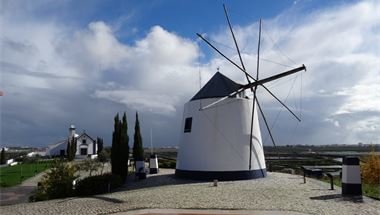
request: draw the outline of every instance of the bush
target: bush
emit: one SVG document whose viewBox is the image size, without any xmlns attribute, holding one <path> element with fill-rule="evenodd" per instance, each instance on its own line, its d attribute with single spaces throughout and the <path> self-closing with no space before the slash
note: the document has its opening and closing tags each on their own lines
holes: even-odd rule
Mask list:
<svg viewBox="0 0 380 215">
<path fill-rule="evenodd" d="M 83 179 L 79 181 L 78 182 L 75 189 L 76 191 L 76 195 L 81 196 L 100 194 L 108 192 L 108 186 L 110 183 L 110 189 L 112 190 L 121 186 L 122 184 L 122 180 L 120 176 L 116 175 L 109 174 L 105 174 L 103 175 L 91 176 Z"/>
<path fill-rule="evenodd" d="M 56 160 L 53 165 L 50 171 L 44 175 L 42 179 L 39 183 L 38 189 L 35 193 L 29 200 L 32 201 L 41 201 L 51 199 L 61 198 L 73 196 L 74 194 L 72 187 L 73 180 L 78 177 L 75 176 L 76 168 L 75 166 L 68 164 L 58 160 Z"/>
<path fill-rule="evenodd" d="M 163 159 L 159 159 L 159 168 L 166 168 L 175 169 L 176 167 L 176 162 L 175 160 Z"/>
<path fill-rule="evenodd" d="M 362 172 L 363 182 L 368 184 L 375 185 L 379 185 L 380 183 L 380 156 L 376 155 L 376 154 L 374 151 L 364 158 L 362 163 L 361 164 L 361 168 Z"/>
<path fill-rule="evenodd" d="M 97 171 L 102 165 L 101 163 L 96 160 L 88 158 L 82 162 L 82 163 L 78 165 L 79 169 L 84 171 L 89 172 L 89 175 L 92 176 L 92 173 Z"/>
</svg>

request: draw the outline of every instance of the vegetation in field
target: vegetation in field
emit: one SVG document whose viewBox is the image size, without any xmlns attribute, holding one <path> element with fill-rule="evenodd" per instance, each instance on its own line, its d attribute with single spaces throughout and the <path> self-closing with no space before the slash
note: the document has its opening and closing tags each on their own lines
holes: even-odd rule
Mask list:
<svg viewBox="0 0 380 215">
<path fill-rule="evenodd" d="M 39 161 L 40 162 L 36 161 L 35 162 L 31 162 L 19 164 L 20 165 L 10 166 L 0 168 L 0 186 L 3 187 L 7 187 L 14 186 L 19 184 L 23 181 L 29 178 L 34 176 L 39 173 L 42 172 L 51 167 L 52 162 L 50 161 L 43 161 L 45 162 Z"/>
<path fill-rule="evenodd" d="M 159 168 L 166 168 L 175 169 L 176 167 L 176 160 L 162 157 L 159 157 L 158 160 Z"/>
</svg>

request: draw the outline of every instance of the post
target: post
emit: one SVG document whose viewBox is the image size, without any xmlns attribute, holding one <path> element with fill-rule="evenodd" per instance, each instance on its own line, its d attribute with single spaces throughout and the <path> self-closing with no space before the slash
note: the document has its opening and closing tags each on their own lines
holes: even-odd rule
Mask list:
<svg viewBox="0 0 380 215">
<path fill-rule="evenodd" d="M 306 183 L 306 173 L 304 169 L 303 174 L 304 183 Z"/>
<path fill-rule="evenodd" d="M 303 170 L 303 175 L 304 185 L 306 182 L 306 170 L 302 165 L 301 169 Z"/>
<path fill-rule="evenodd" d="M 342 173 L 342 195 L 351 195 L 361 196 L 362 194 L 361 178 L 360 169 L 360 162 L 358 157 L 347 156 L 343 158 Z"/>
<path fill-rule="evenodd" d="M 330 180 L 330 184 L 331 190 L 334 190 L 333 177 L 334 176 L 330 173 L 325 174 L 328 176 Z"/>
<path fill-rule="evenodd" d="M 150 156 L 149 165 L 150 174 L 157 174 L 159 172 L 158 159 L 156 154 L 153 154 Z"/>
</svg>

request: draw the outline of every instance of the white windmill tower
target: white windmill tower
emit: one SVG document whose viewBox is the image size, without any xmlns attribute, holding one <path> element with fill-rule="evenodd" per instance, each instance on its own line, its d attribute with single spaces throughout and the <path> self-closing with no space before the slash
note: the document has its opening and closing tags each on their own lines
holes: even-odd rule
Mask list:
<svg viewBox="0 0 380 215">
<path fill-rule="evenodd" d="M 201 35 L 196 34 L 205 42 L 227 60 L 243 72 L 247 79 L 247 83 L 243 85 L 234 82 L 222 74 L 217 72 L 206 84 L 184 107 L 184 111 L 182 123 L 183 129 L 181 134 L 178 154 L 177 159 L 176 176 L 190 179 L 211 180 L 215 179 L 222 180 L 239 180 L 266 177 L 266 168 L 257 109 L 259 110 L 274 145 L 275 143 L 256 94 L 258 87 L 262 87 L 300 121 L 298 117 L 263 84 L 292 74 L 306 69 L 304 65 L 300 67 L 263 79 L 259 79 L 259 61 L 261 26 L 261 19 L 260 21 L 256 78 L 252 77 L 246 70 L 230 22 L 226 8 L 223 4 L 226 17 L 240 60 L 241 66 L 232 61 L 216 48 Z M 253 98 L 249 98 L 245 96 L 245 90 L 250 90 L 253 94 Z"/>
</svg>

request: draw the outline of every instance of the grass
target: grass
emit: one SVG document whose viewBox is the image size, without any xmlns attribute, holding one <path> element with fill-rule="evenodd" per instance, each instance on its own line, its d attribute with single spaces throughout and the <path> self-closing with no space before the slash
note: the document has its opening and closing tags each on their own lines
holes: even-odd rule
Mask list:
<svg viewBox="0 0 380 215">
<path fill-rule="evenodd" d="M 380 184 L 375 185 L 364 183 L 362 181 L 362 189 L 363 195 L 379 200 L 380 200 Z M 334 177 L 333 184 L 334 182 L 334 186 L 338 186 L 341 187 L 341 181 L 339 177 Z M 326 177 L 323 177 L 321 180 L 330 184 L 330 179 Z"/>
<path fill-rule="evenodd" d="M 50 167 L 52 163 L 50 162 L 37 162 L 33 163 L 25 163 L 14 166 L 9 166 L 0 168 L 0 187 L 7 187 L 14 186 L 19 184 L 23 181 L 38 174 L 38 173 L 42 172 Z"/>
</svg>

